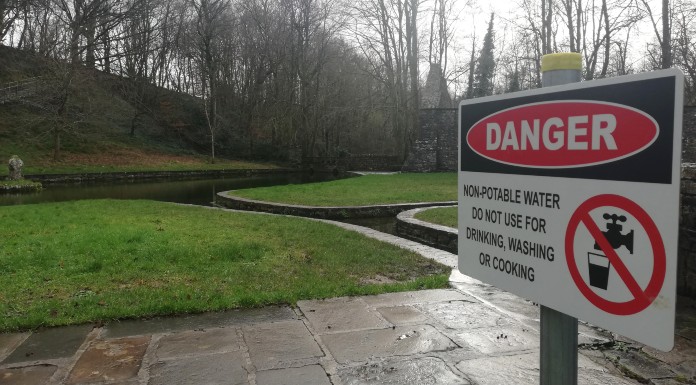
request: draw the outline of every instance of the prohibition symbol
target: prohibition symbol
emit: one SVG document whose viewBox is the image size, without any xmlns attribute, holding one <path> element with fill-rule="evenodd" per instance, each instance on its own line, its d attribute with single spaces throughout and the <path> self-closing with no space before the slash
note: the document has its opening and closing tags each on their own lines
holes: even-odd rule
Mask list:
<svg viewBox="0 0 696 385">
<path fill-rule="evenodd" d="M 666 269 L 666 257 L 664 243 L 657 227 L 652 219 L 644 209 L 634 202 L 622 196 L 606 194 L 593 197 L 582 203 L 571 216 L 566 232 L 565 243 L 566 259 L 570 274 L 579 290 L 590 302 L 603 311 L 616 315 L 630 315 L 638 313 L 647 308 L 656 299 L 662 288 L 665 279 Z M 641 287 L 632 273 L 616 251 L 618 241 L 609 238 L 590 215 L 591 211 L 601 207 L 610 209 L 617 208 L 634 217 L 647 235 L 651 247 L 647 250 L 635 250 L 636 258 L 653 259 L 653 267 L 649 282 L 645 288 Z M 575 255 L 575 236 L 581 226 L 585 227 L 589 232 L 595 243 L 595 248 L 605 256 L 631 294 L 633 298 L 624 302 L 606 299 L 589 286 L 601 287 L 594 282 L 587 283 L 583 278 L 578 268 L 578 257 L 583 259 L 584 255 Z M 613 220 L 614 224 L 607 225 L 609 234 L 612 226 L 622 228 L 616 224 L 618 220 L 627 220 L 622 216 L 610 216 L 605 214 L 604 219 Z M 631 249 L 633 238 L 632 231 L 630 235 Z"/>
</svg>

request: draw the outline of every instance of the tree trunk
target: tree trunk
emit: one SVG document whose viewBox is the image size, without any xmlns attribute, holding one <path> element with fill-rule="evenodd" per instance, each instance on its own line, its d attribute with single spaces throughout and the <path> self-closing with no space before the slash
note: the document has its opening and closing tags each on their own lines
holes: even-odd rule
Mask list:
<svg viewBox="0 0 696 385">
<path fill-rule="evenodd" d="M 71 25 L 71 31 L 69 47 L 69 52 L 70 56 L 71 64 L 74 65 L 80 64 L 79 40 L 80 35 L 77 24 L 74 21 Z"/>
<path fill-rule="evenodd" d="M 661 68 L 666 69 L 672 67 L 671 36 L 670 20 L 669 7 L 669 0 L 662 0 L 662 22 L 663 36 L 661 48 L 662 58 Z"/>
<path fill-rule="evenodd" d="M 54 161 L 58 161 L 60 157 L 61 143 L 61 128 L 59 127 L 60 123 L 56 122 L 54 127 L 53 134 L 53 159 Z"/>
<path fill-rule="evenodd" d="M 605 50 L 603 63 L 602 68 L 600 75 L 601 79 L 602 78 L 606 77 L 610 60 L 611 46 L 610 28 L 607 1 L 603 0 L 602 3 L 602 15 L 604 19 L 605 35 Z"/>
</svg>

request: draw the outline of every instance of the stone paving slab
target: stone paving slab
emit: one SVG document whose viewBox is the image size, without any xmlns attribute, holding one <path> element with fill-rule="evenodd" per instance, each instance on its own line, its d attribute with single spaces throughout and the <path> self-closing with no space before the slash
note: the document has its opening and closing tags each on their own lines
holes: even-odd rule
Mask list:
<svg viewBox="0 0 696 385">
<path fill-rule="evenodd" d="M 344 385 L 443 385 L 466 385 L 470 383 L 452 371 L 442 359 L 435 357 L 422 357 L 413 359 L 387 360 L 355 367 L 348 367 L 341 369 L 339 375 Z"/>
<path fill-rule="evenodd" d="M 0 335 L 0 362 L 6 358 L 10 354 L 31 334 L 29 333 L 4 333 Z"/>
<path fill-rule="evenodd" d="M 304 315 L 310 322 L 315 331 L 321 334 L 333 332 L 340 332 L 352 330 L 360 330 L 376 328 L 384 328 L 390 326 L 378 313 L 368 307 L 366 303 L 360 298 L 352 298 L 344 297 L 335 299 L 318 301 L 299 301 L 298 306 L 302 311 Z"/>
<path fill-rule="evenodd" d="M 123 381 L 131 379 L 137 376 L 144 355 L 150 341 L 150 337 L 138 337 L 134 338 L 103 340 L 94 341 L 80 357 L 67 380 L 67 385 L 84 384 L 101 381 Z"/>
<path fill-rule="evenodd" d="M 331 381 L 324 370 L 320 365 L 310 365 L 304 367 L 262 371 L 256 373 L 256 385 L 331 385 Z"/>
<path fill-rule="evenodd" d="M 614 361 L 616 365 L 646 380 L 674 377 L 675 373 L 661 364 L 657 361 L 649 359 L 648 356 L 640 351 L 629 351 L 609 350 L 604 352 L 605 356 Z"/>
<path fill-rule="evenodd" d="M 50 379 L 57 369 L 57 367 L 52 365 L 38 365 L 32 366 L 8 369 L 0 369 L 0 383 L 4 385 L 36 385 L 48 383 Z"/>
<path fill-rule="evenodd" d="M 539 385 L 539 351 L 531 353 L 509 356 L 488 357 L 463 361 L 457 364 L 457 368 L 463 372 L 465 376 L 478 385 L 499 385 L 504 384 L 527 385 Z M 638 382 L 626 380 L 608 373 L 600 366 L 590 361 L 583 356 L 579 356 L 578 384 L 591 385 L 634 385 Z"/>
<path fill-rule="evenodd" d="M 296 320 L 262 324 L 243 327 L 244 340 L 247 345 L 252 363 L 258 371 L 294 367 L 317 363 L 324 354 L 310 332 L 302 321 Z"/>
<path fill-rule="evenodd" d="M 420 324 L 427 323 L 429 319 L 426 315 L 411 305 L 406 305 L 404 306 L 398 306 L 378 308 L 377 311 L 390 323 L 397 326 Z"/>
<path fill-rule="evenodd" d="M 417 326 L 405 326 L 374 330 L 360 331 L 322 335 L 321 339 L 338 363 L 345 364 L 364 361 L 375 357 L 380 358 L 395 356 L 402 356 L 450 350 L 458 347 L 451 340 L 430 325 L 419 325 Z"/>
<path fill-rule="evenodd" d="M 94 327 L 90 325 L 80 325 L 58 328 L 48 328 L 32 334 L 13 351 L 1 364 L 8 364 L 64 358 L 73 356 L 84 341 L 87 335 Z"/>
<path fill-rule="evenodd" d="M 651 356 L 665 363 L 672 365 L 678 365 L 696 357 L 696 342 L 688 340 L 680 336 L 676 336 L 675 339 L 674 349 L 669 352 L 663 352 L 647 346 L 642 347 L 642 351 Z"/>
<path fill-rule="evenodd" d="M 196 356 L 157 362 L 150 367 L 150 379 L 147 385 L 245 385 L 249 384 L 247 371 L 245 367 L 245 360 L 241 352 L 231 352 L 218 354 Z"/>
<path fill-rule="evenodd" d="M 481 330 L 478 329 L 465 331 L 456 335 L 456 341 L 463 345 L 467 345 L 486 355 L 516 352 L 538 348 L 540 343 L 540 338 L 538 334 L 518 326 L 502 328 L 494 327 Z"/>
<path fill-rule="evenodd" d="M 295 312 L 289 306 L 271 306 L 257 309 L 233 310 L 222 312 L 216 312 L 182 316 L 178 317 L 158 317 L 142 320 L 129 320 L 118 322 L 114 322 L 106 326 L 102 332 L 102 336 L 106 338 L 116 338 L 130 336 L 157 334 L 189 330 L 196 330 L 248 324 L 297 319 Z"/>
<path fill-rule="evenodd" d="M 448 289 L 435 289 L 433 290 L 416 291 L 384 294 L 373 296 L 368 296 L 362 297 L 363 301 L 368 305 L 375 308 L 418 304 L 438 302 L 465 301 L 473 302 L 476 300 L 456 290 Z"/>
<path fill-rule="evenodd" d="M 453 302 L 428 303 L 430 304 L 417 305 L 417 308 L 443 324 L 447 327 L 453 329 L 474 329 L 506 326 L 512 323 L 512 319 L 502 315 L 490 307 L 480 303 L 473 303 L 465 301 L 451 301 Z"/>
<path fill-rule="evenodd" d="M 242 349 L 242 342 L 238 337 L 236 329 L 232 328 L 220 328 L 218 329 L 196 330 L 181 332 L 165 336 L 159 340 L 156 352 L 156 356 L 161 359 L 197 354 L 206 354 L 238 351 Z"/>
</svg>

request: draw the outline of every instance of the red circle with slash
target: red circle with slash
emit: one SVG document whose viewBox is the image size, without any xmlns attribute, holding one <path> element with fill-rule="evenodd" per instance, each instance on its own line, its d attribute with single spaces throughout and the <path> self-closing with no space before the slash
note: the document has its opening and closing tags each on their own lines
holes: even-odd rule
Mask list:
<svg viewBox="0 0 696 385">
<path fill-rule="evenodd" d="M 572 215 L 567 228 L 565 240 L 566 261 L 571 275 L 577 287 L 586 298 L 598 308 L 614 315 L 630 315 L 638 313 L 647 308 L 656 299 L 662 288 L 666 273 L 666 256 L 664 244 L 659 231 L 653 220 L 642 207 L 625 197 L 611 194 L 606 194 L 593 197 L 581 204 Z M 647 233 L 652 249 L 652 254 L 654 259 L 653 270 L 649 283 L 644 289 L 639 285 L 627 267 L 610 244 L 600 229 L 591 217 L 589 212 L 600 207 L 616 207 L 626 212 L 635 218 Z M 634 298 L 626 302 L 616 302 L 605 299 L 592 290 L 581 276 L 575 260 L 574 249 L 574 239 L 580 224 L 584 225 L 614 267 L 616 271 Z"/>
</svg>

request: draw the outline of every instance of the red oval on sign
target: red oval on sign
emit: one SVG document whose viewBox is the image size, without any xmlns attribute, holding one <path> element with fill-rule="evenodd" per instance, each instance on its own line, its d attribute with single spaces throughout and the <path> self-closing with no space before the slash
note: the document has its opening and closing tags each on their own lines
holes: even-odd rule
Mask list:
<svg viewBox="0 0 696 385">
<path fill-rule="evenodd" d="M 513 165 L 537 168 L 558 168 L 581 167 L 611 162 L 631 156 L 649 147 L 658 138 L 659 130 L 657 122 L 649 115 L 639 110 L 624 105 L 602 102 L 569 100 L 528 104 L 497 112 L 480 120 L 469 129 L 467 136 L 467 142 L 470 148 L 481 156 L 497 162 Z"/>
</svg>

